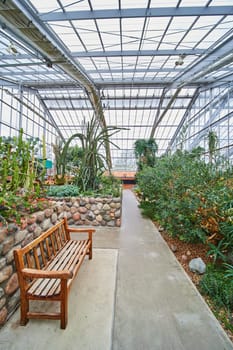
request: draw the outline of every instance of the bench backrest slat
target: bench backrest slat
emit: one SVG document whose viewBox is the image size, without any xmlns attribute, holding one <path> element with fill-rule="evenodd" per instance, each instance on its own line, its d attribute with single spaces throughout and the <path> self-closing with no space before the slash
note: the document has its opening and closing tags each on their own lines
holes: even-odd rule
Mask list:
<svg viewBox="0 0 233 350">
<path fill-rule="evenodd" d="M 51 233 L 50 237 L 52 249 L 53 255 L 57 254 L 56 253 L 55 244 L 53 235 Z"/>
<path fill-rule="evenodd" d="M 49 229 L 34 240 L 24 247 L 15 251 L 15 258 L 17 259 L 21 271 L 24 267 L 41 269 L 45 267 L 52 257 L 56 255 L 59 250 L 64 246 L 68 239 L 67 240 L 68 235 L 66 233 L 65 219 L 60 221 L 60 222 Z"/>
<path fill-rule="evenodd" d="M 26 253 L 25 259 L 26 257 L 26 263 L 25 261 L 24 265 L 28 264 L 26 265 L 30 268 L 33 268 L 33 266 L 30 252 Z"/>
<path fill-rule="evenodd" d="M 36 247 L 34 247 L 33 250 L 35 264 L 37 269 L 40 269 L 40 264 L 38 256 L 38 252 Z"/>
<path fill-rule="evenodd" d="M 41 259 L 42 257 L 43 266 L 47 265 L 46 264 L 46 260 L 45 256 L 44 247 L 43 243 L 45 242 L 41 241 L 39 244 Z"/>
<path fill-rule="evenodd" d="M 56 250 L 60 250 L 61 246 L 59 234 L 59 233 L 58 229 L 56 233 L 58 234 L 54 234 L 54 236 L 56 244 Z"/>
<path fill-rule="evenodd" d="M 49 261 L 51 258 L 51 253 L 49 243 L 49 238 L 48 236 L 45 240 L 46 245 L 46 249 Z"/>
</svg>

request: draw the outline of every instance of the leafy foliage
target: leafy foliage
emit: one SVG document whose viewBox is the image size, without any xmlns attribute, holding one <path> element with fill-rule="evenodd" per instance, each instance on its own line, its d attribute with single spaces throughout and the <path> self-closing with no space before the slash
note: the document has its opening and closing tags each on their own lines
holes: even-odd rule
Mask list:
<svg viewBox="0 0 233 350">
<path fill-rule="evenodd" d="M 105 156 L 102 151 L 105 147 L 106 143 L 110 143 L 117 147 L 115 144 L 110 141 L 110 137 L 117 133 L 120 129 L 116 127 L 108 126 L 104 128 L 100 126 L 99 121 L 94 117 L 86 124 L 86 129 L 84 133 L 78 136 L 81 142 L 81 146 L 83 150 L 83 154 L 77 175 L 74 183 L 78 185 L 83 193 L 88 190 L 97 190 L 100 183 L 100 179 L 104 172 L 107 167 L 108 162 Z"/>
<path fill-rule="evenodd" d="M 111 175 L 109 176 L 102 176 L 100 180 L 100 184 L 98 189 L 96 190 L 80 191 L 80 189 L 78 186 L 74 185 L 66 184 L 68 185 L 57 185 L 49 186 L 47 190 L 46 195 L 49 197 L 70 197 L 81 196 L 85 195 L 98 196 L 102 195 L 104 196 L 109 195 L 117 197 L 121 196 L 120 195 L 121 188 L 121 184 L 120 180 Z"/>
<path fill-rule="evenodd" d="M 158 148 L 157 144 L 153 138 L 149 138 L 151 139 L 137 139 L 134 145 L 135 155 L 138 162 L 138 170 L 142 170 L 144 166 L 148 166 L 152 167 L 155 165 L 156 159 L 156 155 Z"/>
<path fill-rule="evenodd" d="M 59 184 L 63 184 L 65 183 L 65 179 L 67 164 L 69 159 L 72 154 L 72 151 L 68 151 L 71 143 L 75 138 L 79 138 L 83 135 L 79 133 L 75 133 L 77 134 L 74 134 L 65 142 L 60 139 L 56 139 L 56 143 L 52 145 L 53 147 L 53 151 L 55 156 L 56 172 L 56 183 Z M 80 153 L 76 152 L 76 157 L 75 161 L 77 162 L 77 153 L 82 155 L 81 151 Z M 73 153 L 75 152 L 73 148 Z M 77 151 L 77 148 L 74 149 Z"/>
<path fill-rule="evenodd" d="M 224 270 L 213 269 L 213 267 L 208 267 L 207 271 L 200 281 L 200 289 L 202 293 L 211 297 L 215 304 L 219 308 L 224 307 L 231 313 L 233 310 L 233 279 L 226 279 Z"/>
<path fill-rule="evenodd" d="M 55 185 L 53 186 L 49 186 L 49 187 L 46 192 L 46 195 L 49 197 L 74 197 L 79 195 L 80 194 L 78 186 L 72 185 Z"/>
<path fill-rule="evenodd" d="M 178 151 L 174 154 L 161 157 L 156 159 L 156 167 L 152 168 L 147 167 L 137 173 L 136 179 L 138 187 L 142 194 L 142 200 L 140 205 L 144 214 L 157 221 L 172 235 L 177 236 L 182 240 L 189 242 L 207 242 L 219 248 L 216 258 L 223 258 L 228 250 L 233 244 L 233 229 L 232 225 L 233 211 L 232 207 L 233 189 L 232 182 L 228 180 L 232 177 L 232 170 L 228 169 L 225 173 L 216 171 L 212 164 L 208 164 L 201 160 L 202 149 L 198 148 L 190 152 L 186 152 Z"/>
<path fill-rule="evenodd" d="M 80 147 L 77 145 L 73 146 L 71 146 L 68 148 L 66 158 L 67 164 L 66 169 L 67 167 L 67 171 L 73 175 L 77 172 L 81 164 L 82 159 L 84 155 L 84 150 Z"/>
<path fill-rule="evenodd" d="M 98 189 L 98 193 L 100 194 L 107 195 L 111 195 L 115 197 L 119 197 L 121 194 L 121 181 L 112 175 L 106 176 L 103 175 L 100 180 L 100 184 Z"/>
<path fill-rule="evenodd" d="M 38 197 L 42 191 L 41 181 L 43 178 L 45 170 L 39 160 L 34 156 L 42 146 L 40 143 L 39 139 L 29 138 L 31 139 L 24 140 L 23 135 L 23 130 L 21 129 L 18 137 L 0 137 L 0 208 L 2 217 L 8 218 L 13 217 L 19 217 L 19 210 L 24 209 L 30 206 L 34 198 Z"/>
<path fill-rule="evenodd" d="M 207 254 L 208 256 L 212 256 L 213 257 L 213 261 L 214 265 L 216 263 L 218 259 L 220 259 L 224 261 L 226 261 L 226 256 L 223 252 L 223 247 L 222 249 L 223 243 L 223 242 L 224 241 L 220 240 L 217 245 L 211 244 L 213 243 L 208 243 L 210 248 Z"/>
<path fill-rule="evenodd" d="M 233 265 L 231 265 L 227 263 L 224 264 L 225 270 L 225 274 L 224 274 L 226 278 L 233 278 Z"/>
<path fill-rule="evenodd" d="M 218 142 L 218 138 L 215 132 L 211 130 L 211 132 L 210 130 L 207 137 L 208 139 L 208 144 L 209 158 L 209 162 L 212 163 L 216 161 L 215 157 L 216 155 L 216 150 Z"/>
</svg>

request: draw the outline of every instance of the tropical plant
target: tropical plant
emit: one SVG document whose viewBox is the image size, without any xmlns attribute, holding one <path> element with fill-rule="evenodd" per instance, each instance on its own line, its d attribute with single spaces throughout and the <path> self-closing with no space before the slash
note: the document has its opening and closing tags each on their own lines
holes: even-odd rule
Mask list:
<svg viewBox="0 0 233 350">
<path fill-rule="evenodd" d="M 121 183 L 120 179 L 117 178 L 111 174 L 107 176 L 103 175 L 100 179 L 100 185 L 98 189 L 98 193 L 105 195 L 110 195 L 115 197 L 119 197 L 121 193 Z"/>
<path fill-rule="evenodd" d="M 225 277 L 228 278 L 233 278 L 233 265 L 226 263 L 223 264 L 225 268 Z"/>
<path fill-rule="evenodd" d="M 209 158 L 209 162 L 212 164 L 215 160 L 216 151 L 218 142 L 218 138 L 216 133 L 215 132 L 211 130 L 211 132 L 210 130 L 207 137 L 208 141 L 208 146 Z"/>
<path fill-rule="evenodd" d="M 80 193 L 78 186 L 72 185 L 68 184 L 70 185 L 58 185 L 60 186 L 53 185 L 48 187 L 46 193 L 47 196 L 50 197 L 74 197 L 79 195 Z"/>
<path fill-rule="evenodd" d="M 229 180 L 232 176 L 232 172 L 228 169 L 226 173 L 222 173 L 220 177 L 218 172 L 214 171 L 212 165 L 206 163 L 201 159 L 202 153 L 202 149 L 198 148 L 188 152 L 178 151 L 172 155 L 167 155 L 157 158 L 155 168 L 145 167 L 137 173 L 136 178 L 137 184 L 140 191 L 142 193 L 140 205 L 144 213 L 154 220 L 159 221 L 164 228 L 173 235 L 177 235 L 180 239 L 190 242 L 208 242 L 219 248 L 221 254 L 225 255 L 233 243 L 233 233 L 232 224 L 233 211 L 230 204 L 233 196 L 233 189 L 232 184 Z M 224 241 L 218 246 L 220 240 Z"/>
<path fill-rule="evenodd" d="M 10 137 L 0 137 L 0 207 L 2 216 L 8 218 L 11 216 L 16 217 L 19 215 L 19 210 L 26 209 L 30 206 L 32 200 L 40 195 L 43 189 L 41 186 L 41 181 L 45 172 L 43 166 L 35 156 L 42 146 L 39 139 L 30 138 L 25 140 L 23 136 L 23 129 L 21 129 L 18 136 Z"/>
<path fill-rule="evenodd" d="M 73 135 L 65 142 L 59 138 L 57 138 L 55 144 L 52 144 L 53 150 L 55 157 L 55 162 L 56 172 L 55 176 L 56 182 L 57 184 L 62 185 L 65 183 L 65 177 L 66 173 L 67 159 L 68 149 L 70 145 L 70 144 L 74 139 L 79 137 L 80 135 L 81 134 L 77 133 Z"/>
<path fill-rule="evenodd" d="M 70 174 L 75 175 L 81 165 L 82 159 L 84 155 L 84 151 L 80 146 L 76 145 L 72 146 L 70 146 L 67 151 L 66 159 L 67 163 L 66 167 Z"/>
<path fill-rule="evenodd" d="M 202 293 L 211 297 L 217 308 L 221 308 L 224 307 L 230 314 L 233 310 L 233 280 L 225 278 L 225 272 L 221 269 L 217 269 L 212 266 L 208 266 L 207 270 L 205 274 L 200 281 L 199 287 Z"/>
<path fill-rule="evenodd" d="M 21 129 L 18 137 L 0 137 L 0 181 L 1 191 L 3 194 L 7 191 L 11 191 L 15 192 L 22 189 L 29 191 L 33 189 L 35 179 L 39 176 L 37 170 L 39 164 L 38 160 L 35 158 L 35 154 L 41 146 L 38 139 L 31 138 L 26 140 L 23 139 L 23 129 Z"/>
<path fill-rule="evenodd" d="M 155 165 L 156 159 L 156 155 L 158 148 L 157 144 L 153 138 L 148 138 L 150 139 L 140 139 L 136 140 L 134 146 L 135 156 L 137 160 L 138 168 L 140 171 L 144 166 L 148 166 L 152 167 Z"/>
<path fill-rule="evenodd" d="M 53 144 L 53 150 L 55 155 L 56 171 L 56 184 L 64 184 L 68 161 L 73 168 L 76 175 L 74 183 L 79 186 L 82 192 L 88 189 L 96 189 L 99 185 L 99 179 L 108 165 L 108 162 L 103 152 L 108 142 L 118 148 L 109 138 L 121 129 L 111 126 L 101 127 L 99 122 L 94 115 L 86 125 L 83 133 L 77 133 L 73 135 L 65 142 L 59 139 L 57 139 L 55 144 Z M 81 147 L 77 146 L 70 147 L 70 143 L 76 138 L 81 142 Z M 75 153 L 75 157 L 73 161 L 71 159 Z"/>
<path fill-rule="evenodd" d="M 217 245 L 211 244 L 213 243 L 208 243 L 209 247 L 209 249 L 207 253 L 207 256 L 212 256 L 213 260 L 213 264 L 215 264 L 218 260 L 219 259 L 223 261 L 226 261 L 226 256 L 223 252 L 223 241 L 219 241 Z"/>
<path fill-rule="evenodd" d="M 81 191 L 93 190 L 98 189 L 100 183 L 100 179 L 103 174 L 104 170 L 108 167 L 108 163 L 105 155 L 103 151 L 104 151 L 106 143 L 112 144 L 114 146 L 118 148 L 109 138 L 121 130 L 120 128 L 112 126 L 101 127 L 99 121 L 93 116 L 91 120 L 86 124 L 85 130 L 83 134 L 79 134 L 78 136 L 81 142 L 81 146 L 83 150 L 83 155 L 81 159 L 81 163 L 79 167 L 78 173 L 76 176 L 74 183 L 79 186 Z"/>
</svg>

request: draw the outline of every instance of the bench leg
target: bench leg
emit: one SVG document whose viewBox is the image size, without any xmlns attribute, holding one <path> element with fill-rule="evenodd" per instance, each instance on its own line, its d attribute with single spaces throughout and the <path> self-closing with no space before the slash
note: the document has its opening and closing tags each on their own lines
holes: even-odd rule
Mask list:
<svg viewBox="0 0 233 350">
<path fill-rule="evenodd" d="M 89 249 L 89 260 L 93 259 L 92 258 L 92 242 Z"/>
<path fill-rule="evenodd" d="M 64 302 L 62 299 L 61 304 L 61 318 L 60 327 L 61 329 L 65 329 L 67 325 L 68 313 L 67 306 L 67 302 Z"/>
<path fill-rule="evenodd" d="M 66 280 L 62 280 L 61 283 L 61 297 L 60 308 L 61 316 L 60 327 L 61 329 L 65 329 L 67 324 L 68 316 L 68 295 L 67 286 L 67 282 Z"/>
<path fill-rule="evenodd" d="M 27 314 L 29 310 L 29 300 L 24 296 L 22 297 L 21 298 L 21 302 L 20 306 L 21 310 L 21 314 L 20 325 L 25 326 L 28 322 Z"/>
</svg>

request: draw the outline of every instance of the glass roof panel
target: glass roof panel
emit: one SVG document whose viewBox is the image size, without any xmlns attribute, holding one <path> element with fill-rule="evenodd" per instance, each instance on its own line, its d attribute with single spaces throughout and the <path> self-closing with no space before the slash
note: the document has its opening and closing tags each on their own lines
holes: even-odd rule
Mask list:
<svg viewBox="0 0 233 350">
<path fill-rule="evenodd" d="M 98 29 L 99 29 L 104 46 L 105 50 L 120 50 L 120 42 L 121 44 L 120 35 L 120 31 L 119 20 L 117 19 L 104 19 L 102 20 L 97 20 Z"/>
<path fill-rule="evenodd" d="M 122 30 L 123 32 L 122 37 L 123 49 L 126 50 L 138 50 L 139 48 L 140 39 L 142 34 L 142 30 L 144 22 L 144 18 L 136 18 L 130 19 L 132 18 L 122 19 Z"/>
<path fill-rule="evenodd" d="M 122 9 L 127 8 L 142 8 L 147 7 L 148 1 L 149 0 L 137 0 L 133 1 L 129 0 L 122 0 L 121 3 L 121 7 Z"/>
<path fill-rule="evenodd" d="M 175 0 L 168 0 L 164 1 L 156 0 L 151 0 L 151 7 L 174 7 L 174 6 L 176 7 L 177 6 L 177 2 L 179 1 Z"/>
<path fill-rule="evenodd" d="M 63 7 L 66 11 L 89 10 L 89 6 L 88 1 L 80 0 L 72 0 L 74 1 L 68 0 L 60 0 Z"/>
<path fill-rule="evenodd" d="M 83 126 L 84 121 L 89 120 L 93 113 L 93 108 L 88 99 L 85 85 L 81 89 L 78 74 L 83 74 L 100 97 L 107 124 L 127 127 L 114 137 L 121 150 L 111 149 L 114 160 L 127 157 L 133 157 L 133 144 L 137 138 L 150 136 L 155 123 L 155 136 L 158 141 L 160 154 L 165 151 L 181 122 L 185 112 L 190 108 L 194 116 L 197 108 L 192 109 L 190 103 L 198 88 L 205 89 L 208 84 L 232 83 L 232 45 L 229 39 L 232 31 L 233 17 L 230 13 L 208 16 L 204 13 L 208 6 L 232 6 L 232 0 L 167 0 L 162 2 L 158 0 L 87 0 L 75 1 L 69 0 L 51 1 L 30 0 L 41 15 L 47 13 L 48 16 L 38 16 L 38 23 L 43 25 L 47 32 L 45 37 L 49 38 L 51 51 L 46 53 L 46 43 L 41 50 L 35 49 L 32 42 L 20 42 L 18 36 L 0 29 L 0 73 L 2 77 L 37 90 L 65 138 L 69 137 Z M 54 37 L 63 43 L 60 59 L 57 63 L 53 56 L 51 47 L 58 45 Z M 149 12 L 155 8 L 167 8 L 166 18 L 158 11 L 155 16 Z M 11 41 L 16 48 L 17 54 L 9 53 Z M 211 69 L 216 63 L 216 56 L 221 63 L 217 69 Z M 181 7 L 191 15 L 180 16 Z M 178 86 L 184 87 L 173 101 Z M 76 17 L 85 10 L 85 19 Z M 203 13 L 195 14 L 198 7 L 203 8 Z M 199 100 L 199 106 L 205 105 L 205 98 Z M 147 18 L 142 17 L 148 7 Z M 52 67 L 47 61 L 52 56 Z M 127 9 L 130 9 L 130 16 L 126 17 Z M 119 12 L 119 6 L 126 12 Z M 46 23 L 39 23 L 41 18 Z M 179 15 L 174 16 L 175 9 Z M 193 14 L 189 8 L 193 6 Z M 160 123 L 156 124 L 162 115 Z"/>
<path fill-rule="evenodd" d="M 208 0 L 182 0 L 180 6 L 181 7 L 188 6 L 186 7 L 201 6 L 206 6 L 206 4 L 210 1 Z"/>
<path fill-rule="evenodd" d="M 96 50 L 96 49 L 100 50 L 101 48 L 101 42 L 100 42 L 95 23 L 93 20 L 82 20 L 78 21 L 73 21 L 73 23 L 75 27 L 78 32 L 81 39 L 85 44 L 87 50 Z"/>
</svg>

